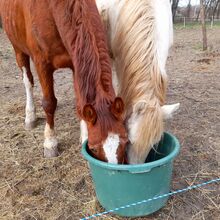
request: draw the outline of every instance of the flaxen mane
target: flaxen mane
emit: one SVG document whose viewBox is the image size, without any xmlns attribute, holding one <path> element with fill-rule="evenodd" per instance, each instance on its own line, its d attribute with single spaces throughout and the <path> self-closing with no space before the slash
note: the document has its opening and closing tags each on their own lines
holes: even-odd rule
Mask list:
<svg viewBox="0 0 220 220">
<path fill-rule="evenodd" d="M 163 117 L 161 107 L 165 102 L 166 86 L 166 73 L 161 72 L 158 61 L 156 39 L 156 28 L 154 12 L 152 6 L 152 1 L 128 1 L 122 6 L 115 28 L 115 36 L 113 37 L 112 48 L 116 64 L 116 70 L 119 81 L 119 95 L 124 99 L 126 113 L 126 117 L 130 117 L 132 111 L 134 110 L 136 103 L 142 103 L 143 110 L 141 108 L 142 117 L 140 126 L 136 135 L 138 140 L 134 143 L 130 153 L 131 153 L 134 162 L 138 158 L 144 161 L 144 158 L 155 143 L 159 142 L 163 132 Z"/>
</svg>

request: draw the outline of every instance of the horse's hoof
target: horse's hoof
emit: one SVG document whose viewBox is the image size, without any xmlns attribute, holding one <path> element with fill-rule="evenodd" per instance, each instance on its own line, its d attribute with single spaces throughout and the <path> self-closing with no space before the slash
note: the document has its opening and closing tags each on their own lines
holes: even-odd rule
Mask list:
<svg viewBox="0 0 220 220">
<path fill-rule="evenodd" d="M 29 122 L 25 123 L 25 130 L 31 130 L 35 128 L 36 126 L 36 121 L 31 121 L 33 122 Z"/>
<path fill-rule="evenodd" d="M 44 157 L 47 158 L 51 158 L 59 156 L 58 148 L 49 148 L 51 149 L 47 148 L 44 148 Z"/>
<path fill-rule="evenodd" d="M 50 139 L 45 139 L 44 146 L 44 157 L 49 158 L 55 157 L 59 156 L 58 146 L 58 142 L 56 138 L 48 138 Z"/>
</svg>

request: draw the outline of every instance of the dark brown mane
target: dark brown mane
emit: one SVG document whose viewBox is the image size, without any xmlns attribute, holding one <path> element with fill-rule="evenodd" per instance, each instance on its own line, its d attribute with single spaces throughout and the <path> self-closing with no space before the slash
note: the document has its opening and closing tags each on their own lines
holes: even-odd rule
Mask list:
<svg viewBox="0 0 220 220">
<path fill-rule="evenodd" d="M 103 116 L 103 112 L 109 112 L 107 109 L 113 101 L 115 97 L 115 93 L 112 84 L 112 80 L 111 65 L 108 50 L 106 46 L 106 38 L 103 26 L 101 22 L 100 16 L 93 0 L 70 0 L 62 7 L 65 7 L 65 13 L 62 26 L 64 30 L 61 34 L 66 34 L 63 38 L 68 49 L 69 54 L 71 55 L 74 66 L 74 76 L 78 107 L 79 113 L 81 113 L 83 106 L 88 103 L 92 104 L 96 110 L 100 123 L 103 127 L 103 131 L 112 126 L 112 119 Z M 59 5 L 59 1 L 56 5 L 56 9 Z"/>
<path fill-rule="evenodd" d="M 62 38 L 67 40 L 65 43 L 68 49 L 69 54 L 71 55 L 75 71 L 74 78 L 77 83 L 75 86 L 76 90 L 79 91 L 81 101 L 80 106 L 81 107 L 87 103 L 92 103 L 97 102 L 96 96 L 101 93 L 108 99 L 112 99 L 115 95 L 112 87 L 111 66 L 107 48 L 106 45 L 106 35 L 105 37 L 103 26 L 101 22 L 97 8 L 96 8 L 93 0 L 69 0 L 63 7 L 65 7 L 65 13 L 63 21 L 63 26 L 65 37 Z M 56 9 L 59 3 L 55 3 Z M 61 3 L 59 7 L 62 7 Z"/>
</svg>

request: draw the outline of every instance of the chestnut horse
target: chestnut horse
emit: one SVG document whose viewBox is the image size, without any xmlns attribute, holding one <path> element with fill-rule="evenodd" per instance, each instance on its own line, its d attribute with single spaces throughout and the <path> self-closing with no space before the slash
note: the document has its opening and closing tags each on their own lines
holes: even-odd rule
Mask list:
<svg viewBox="0 0 220 220">
<path fill-rule="evenodd" d="M 165 68 L 166 61 L 168 56 L 168 52 L 173 40 L 172 19 L 170 0 L 96 0 L 97 5 L 104 22 L 108 34 L 109 44 L 113 56 L 118 82 L 119 95 L 123 98 L 125 105 L 125 115 L 130 144 L 128 148 L 128 162 L 132 164 L 140 163 L 144 163 L 149 152 L 160 140 L 164 132 L 163 120 L 170 117 L 179 107 L 179 103 L 172 105 L 165 105 L 167 82 L 167 76 Z"/>
<path fill-rule="evenodd" d="M 34 82 L 30 67 L 30 57 L 35 65 L 43 93 L 42 105 L 46 115 L 44 150 L 45 157 L 53 157 L 58 155 L 58 142 L 54 130 L 54 115 L 57 104 L 57 100 L 54 93 L 53 77 L 53 73 L 56 69 L 67 67 L 73 69 L 74 86 L 76 98 L 77 112 L 81 120 L 81 137 L 83 142 L 88 137 L 88 146 L 94 156 L 101 160 L 113 163 L 122 163 L 124 160 L 126 144 L 128 140 L 122 117 L 124 105 L 121 98 L 116 97 L 112 84 L 112 76 L 110 60 L 108 53 L 105 32 L 94 0 L 68 0 L 64 1 L 58 0 L 1 0 L 0 11 L 4 28 L 13 46 L 16 56 L 17 63 L 23 73 L 23 79 L 27 96 L 25 125 L 27 129 L 32 129 L 35 125 L 36 117 L 33 96 L 33 88 Z M 88 135 L 86 132 L 84 127 L 88 127 Z"/>
</svg>

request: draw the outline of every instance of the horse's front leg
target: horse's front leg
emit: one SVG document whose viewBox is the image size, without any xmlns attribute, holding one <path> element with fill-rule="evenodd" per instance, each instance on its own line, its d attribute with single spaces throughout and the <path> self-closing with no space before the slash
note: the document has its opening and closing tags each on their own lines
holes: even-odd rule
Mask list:
<svg viewBox="0 0 220 220">
<path fill-rule="evenodd" d="M 28 131 L 29 130 L 33 129 L 36 125 L 36 113 L 33 96 L 33 91 L 34 83 L 33 76 L 31 72 L 30 65 L 30 60 L 29 56 L 25 54 L 16 48 L 14 46 L 15 50 L 17 63 L 21 70 L 23 74 L 23 81 L 25 86 L 26 94 L 26 106 L 25 110 L 26 114 L 25 119 L 25 127 Z"/>
<path fill-rule="evenodd" d="M 53 157 L 55 157 L 59 155 L 58 148 L 58 143 L 54 129 L 54 116 L 57 104 L 57 100 L 54 93 L 53 78 L 53 73 L 54 69 L 49 66 L 44 66 L 40 64 L 36 65 L 36 66 L 39 77 L 40 82 L 42 89 L 43 94 L 42 105 L 44 110 L 46 114 L 46 124 L 44 134 L 45 138 L 44 143 L 44 156 L 48 158 Z"/>
</svg>

